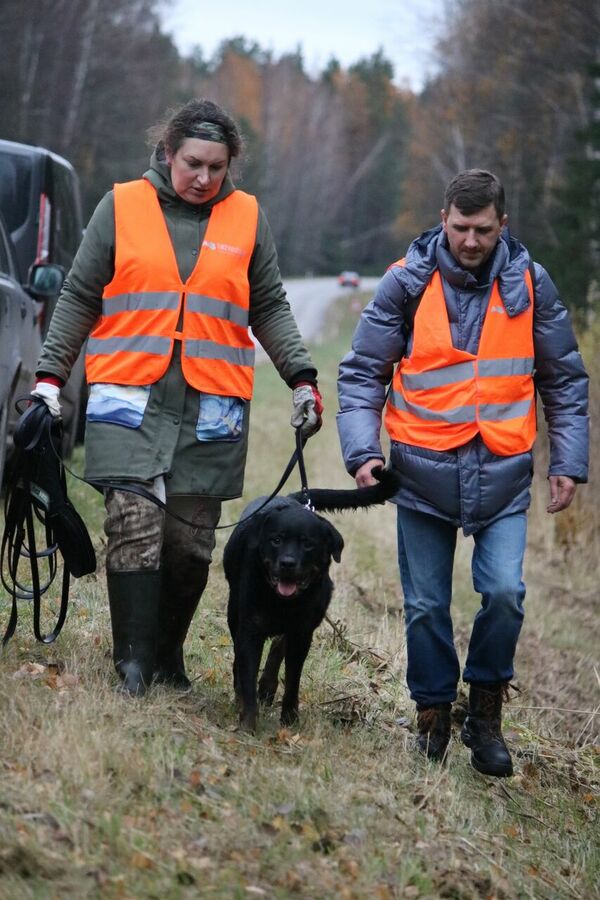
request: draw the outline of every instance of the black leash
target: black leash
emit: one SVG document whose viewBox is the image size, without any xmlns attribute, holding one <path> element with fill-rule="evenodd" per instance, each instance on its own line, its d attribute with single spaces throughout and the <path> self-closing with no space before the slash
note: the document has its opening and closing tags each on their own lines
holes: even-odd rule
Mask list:
<svg viewBox="0 0 600 900">
<path fill-rule="evenodd" d="M 233 528 L 242 521 L 246 521 L 259 512 L 272 500 L 277 496 L 287 481 L 297 462 L 298 463 L 301 482 L 301 491 L 304 505 L 311 509 L 310 497 L 303 454 L 304 440 L 299 426 L 296 430 L 296 448 L 287 464 L 280 480 L 275 488 L 259 507 L 248 516 L 241 520 L 223 525 L 217 525 L 214 529 L 209 526 L 202 526 L 181 516 L 168 508 L 167 504 L 154 494 L 138 484 L 129 482 L 118 482 L 106 480 L 85 479 L 73 472 L 63 463 L 64 468 L 72 477 L 93 487 L 102 492 L 106 489 L 116 490 L 137 495 L 147 500 L 160 508 L 173 518 L 185 525 L 202 530 L 217 530 Z"/>
<path fill-rule="evenodd" d="M 61 631 L 67 612 L 70 575 L 77 577 L 94 572 L 96 565 L 95 554 L 85 525 L 68 499 L 64 468 L 54 452 L 56 442 L 61 440 L 61 423 L 52 419 L 44 403 L 32 403 L 21 418 L 14 435 L 15 449 L 13 475 L 6 485 L 5 500 L 5 526 L 0 549 L 0 578 L 12 601 L 9 623 L 2 639 L 2 646 L 6 645 L 15 632 L 18 618 L 18 600 L 28 600 L 33 602 L 33 630 L 38 642 L 52 643 Z M 57 573 L 57 554 L 60 550 L 64 560 L 60 607 L 54 628 L 47 635 L 41 632 L 41 599 L 53 583 Z M 18 573 L 22 560 L 27 560 L 31 576 L 31 585 L 23 584 Z M 36 519 L 45 532 L 45 548 L 38 550 L 36 538 Z M 46 579 L 42 580 L 40 574 L 40 560 L 48 566 Z"/>
</svg>

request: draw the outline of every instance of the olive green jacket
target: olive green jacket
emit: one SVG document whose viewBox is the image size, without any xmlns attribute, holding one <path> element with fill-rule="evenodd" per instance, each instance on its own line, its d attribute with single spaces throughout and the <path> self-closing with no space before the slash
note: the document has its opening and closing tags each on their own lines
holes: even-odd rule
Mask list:
<svg viewBox="0 0 600 900">
<path fill-rule="evenodd" d="M 152 386 L 142 424 L 138 429 L 102 422 L 86 423 L 86 479 L 147 480 L 165 474 L 168 494 L 191 494 L 230 499 L 241 495 L 248 442 L 250 403 L 245 405 L 242 437 L 235 441 L 198 441 L 195 433 L 201 395 L 184 381 L 180 363 L 180 343 L 175 341 L 176 347 L 167 373 Z M 115 250 L 114 200 L 112 190 L 101 200 L 91 218 L 56 307 L 38 365 L 38 375 L 53 375 L 65 381 L 81 348 L 101 313 L 103 287 L 113 279 Z M 249 321 L 254 334 L 272 360 L 283 380 L 291 387 L 298 379 L 316 379 L 316 371 L 299 333 L 282 285 L 274 242 L 265 214 L 259 209 L 256 243 L 249 267 L 250 297 Z M 189 278 L 203 241 L 211 208 L 235 189 L 228 174 L 215 200 L 201 205 L 191 205 L 182 200 L 173 189 L 167 164 L 154 153 L 145 177 L 155 186 L 174 248 L 182 280 Z M 278 427 L 289 428 L 289 421 L 282 421 Z"/>
</svg>

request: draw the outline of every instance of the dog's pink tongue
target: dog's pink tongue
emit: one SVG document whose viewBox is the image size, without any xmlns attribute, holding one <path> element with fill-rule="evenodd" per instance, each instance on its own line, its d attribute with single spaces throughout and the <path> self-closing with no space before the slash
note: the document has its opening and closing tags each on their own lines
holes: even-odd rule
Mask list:
<svg viewBox="0 0 600 900">
<path fill-rule="evenodd" d="M 287 597 L 291 596 L 296 593 L 297 587 L 296 583 L 290 583 L 279 581 L 277 584 L 277 589 L 278 593 L 282 596 Z"/>
</svg>

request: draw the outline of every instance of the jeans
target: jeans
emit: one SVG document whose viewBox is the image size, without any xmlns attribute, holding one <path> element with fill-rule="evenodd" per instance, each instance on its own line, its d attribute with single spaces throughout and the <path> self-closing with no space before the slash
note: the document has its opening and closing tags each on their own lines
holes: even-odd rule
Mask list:
<svg viewBox="0 0 600 900">
<path fill-rule="evenodd" d="M 412 699 L 420 706 L 451 702 L 456 699 L 460 668 L 454 643 L 451 614 L 452 580 L 457 534 L 457 527 L 437 517 L 398 506 L 398 556 L 404 599 L 408 663 L 407 681 Z M 527 528 L 526 513 L 520 512 L 496 520 L 473 535 L 472 575 L 474 589 L 481 594 L 481 606 L 474 619 L 463 676 L 465 682 L 497 682 L 510 680 L 513 675 L 513 660 L 524 615 L 525 586 L 522 577 Z"/>
</svg>

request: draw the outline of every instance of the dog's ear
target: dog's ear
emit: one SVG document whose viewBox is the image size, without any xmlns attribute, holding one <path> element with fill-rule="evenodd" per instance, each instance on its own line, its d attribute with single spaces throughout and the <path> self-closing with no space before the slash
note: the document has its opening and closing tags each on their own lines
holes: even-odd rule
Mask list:
<svg viewBox="0 0 600 900">
<path fill-rule="evenodd" d="M 264 512 L 259 512 L 255 515 L 253 523 L 247 525 L 246 540 L 246 545 L 249 550 L 257 551 L 261 543 L 263 536 L 269 517 L 269 511 L 267 510 Z"/>
<path fill-rule="evenodd" d="M 326 520 L 324 520 L 328 530 L 327 535 L 330 553 L 335 562 L 339 563 L 341 560 L 341 556 L 344 546 L 344 542 L 342 536 L 332 524 Z"/>
</svg>

